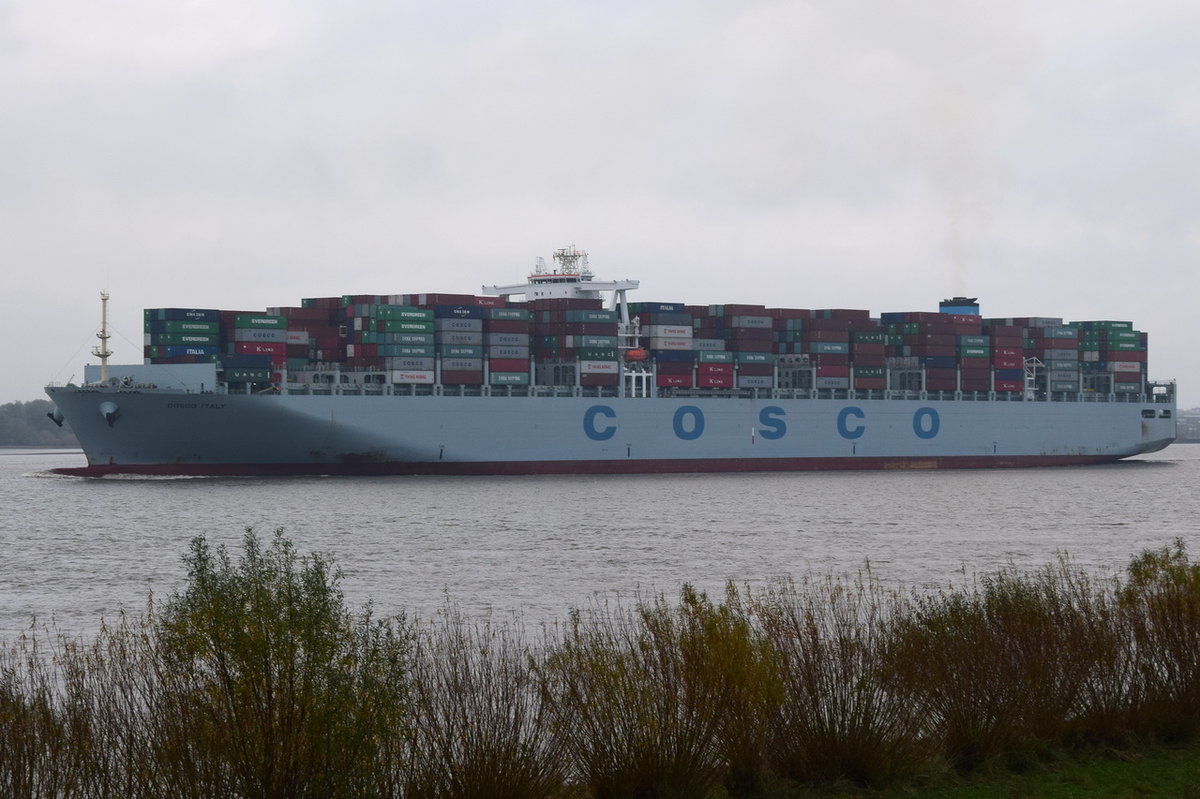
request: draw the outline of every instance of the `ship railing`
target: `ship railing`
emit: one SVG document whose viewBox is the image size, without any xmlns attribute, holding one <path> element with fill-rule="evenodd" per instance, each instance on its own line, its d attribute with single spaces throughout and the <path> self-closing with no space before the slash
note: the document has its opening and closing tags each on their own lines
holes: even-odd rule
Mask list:
<svg viewBox="0 0 1200 799">
<path fill-rule="evenodd" d="M 1135 403 L 1175 404 L 1176 398 L 1176 383 L 1148 383 L 1142 393 L 1115 393 L 1090 391 L 1037 393 L 980 391 L 922 391 L 909 389 L 757 388 L 731 389 L 659 388 L 659 396 L 666 398 L 792 399 L 859 400 L 917 400 L 921 401 Z M 609 386 L 531 385 L 384 384 L 288 383 L 285 387 L 274 386 L 266 390 L 289 394 L 364 396 L 469 396 L 514 397 L 618 397 L 618 388 Z M 255 393 L 249 384 L 217 384 L 215 393 Z"/>
</svg>

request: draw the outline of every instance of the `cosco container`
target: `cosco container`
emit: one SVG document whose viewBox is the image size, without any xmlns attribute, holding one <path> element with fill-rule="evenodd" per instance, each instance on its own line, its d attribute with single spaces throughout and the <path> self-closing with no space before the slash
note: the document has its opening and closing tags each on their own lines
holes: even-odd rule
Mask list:
<svg viewBox="0 0 1200 799">
<path fill-rule="evenodd" d="M 435 332 L 454 331 L 483 332 L 483 322 L 482 318 L 473 318 L 446 317 L 442 318 L 435 318 L 434 322 Z"/>
</svg>

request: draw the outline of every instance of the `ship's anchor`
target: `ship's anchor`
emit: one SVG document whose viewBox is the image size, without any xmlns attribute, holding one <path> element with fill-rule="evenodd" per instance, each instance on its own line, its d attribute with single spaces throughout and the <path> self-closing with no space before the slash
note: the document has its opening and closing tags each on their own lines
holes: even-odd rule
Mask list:
<svg viewBox="0 0 1200 799">
<path fill-rule="evenodd" d="M 109 427 L 113 427 L 116 420 L 120 416 L 120 411 L 117 405 L 112 402 L 104 402 L 99 405 L 99 410 Z"/>
<path fill-rule="evenodd" d="M 64 420 L 64 416 L 58 408 L 56 408 L 52 411 L 47 413 L 47 417 L 59 427 L 61 428 Z"/>
</svg>

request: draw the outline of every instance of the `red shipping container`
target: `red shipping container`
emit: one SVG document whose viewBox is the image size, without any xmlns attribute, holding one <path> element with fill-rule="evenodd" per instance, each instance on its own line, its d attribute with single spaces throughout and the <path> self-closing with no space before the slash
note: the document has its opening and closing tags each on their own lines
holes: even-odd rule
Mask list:
<svg viewBox="0 0 1200 799">
<path fill-rule="evenodd" d="M 580 386 L 616 386 L 619 380 L 619 376 L 615 374 L 580 374 Z"/>
<path fill-rule="evenodd" d="M 732 377 L 734 373 L 734 368 L 732 363 L 701 363 L 697 365 L 697 376 L 727 376 Z"/>
<path fill-rule="evenodd" d="M 852 360 L 855 365 L 860 366 L 874 367 L 886 365 L 886 361 L 887 355 L 855 355 Z"/>
<path fill-rule="evenodd" d="M 693 365 L 691 362 L 658 362 L 656 369 L 658 374 L 669 374 L 678 375 L 683 374 L 688 375 L 692 375 Z"/>
<path fill-rule="evenodd" d="M 849 366 L 818 365 L 816 368 L 816 373 L 818 377 L 849 377 Z"/>
<path fill-rule="evenodd" d="M 233 354 L 262 354 L 274 356 L 286 357 L 286 344 L 282 343 L 252 342 L 233 342 Z M 369 355 L 374 355 L 374 352 L 366 352 L 358 354 Z"/>
<path fill-rule="evenodd" d="M 999 357 L 993 356 L 992 362 L 992 366 L 997 369 L 1019 369 L 1023 368 L 1023 359 L 1020 357 Z"/>
<path fill-rule="evenodd" d="M 703 388 L 732 388 L 734 384 L 734 379 L 732 374 L 726 375 L 720 375 L 710 374 L 708 375 L 698 375 L 696 382 L 697 386 Z"/>
<path fill-rule="evenodd" d="M 1141 372 L 1114 372 L 1112 373 L 1114 382 L 1124 382 L 1137 383 L 1142 381 L 1142 376 Z"/>
<path fill-rule="evenodd" d="M 1034 338 L 1033 340 L 1035 349 L 1052 349 L 1077 350 L 1079 345 L 1078 339 L 1073 338 L 1069 339 L 1064 338 L 1060 339 Z"/>
<path fill-rule="evenodd" d="M 532 322 L 521 320 L 484 320 L 484 332 L 509 333 L 530 333 L 532 329 Z"/>
<path fill-rule="evenodd" d="M 999 337 L 1004 337 L 1023 338 L 1025 333 L 1025 328 L 1013 325 L 994 324 L 986 326 L 989 335 L 994 338 Z"/>
<path fill-rule="evenodd" d="M 506 302 L 505 298 L 497 296 L 475 296 L 473 304 L 480 307 L 499 308 L 506 307 Z"/>
<path fill-rule="evenodd" d="M 957 389 L 957 384 L 955 380 L 943 378 L 926 378 L 926 390 L 931 391 L 953 391 Z"/>
<path fill-rule="evenodd" d="M 689 387 L 693 386 L 691 374 L 666 374 L 659 372 L 656 376 L 656 385 L 659 387 Z"/>
<path fill-rule="evenodd" d="M 855 389 L 864 390 L 881 390 L 885 388 L 885 378 L 879 377 L 854 377 L 853 384 Z"/>
<path fill-rule="evenodd" d="M 992 353 L 993 359 L 998 357 L 1015 358 L 1022 358 L 1023 350 L 1022 346 L 1014 346 L 1012 347 L 993 347 Z"/>
<path fill-rule="evenodd" d="M 742 363 L 744 364 L 738 364 L 737 373 L 744 376 L 772 376 L 774 373 L 774 368 L 772 364 Z"/>
<path fill-rule="evenodd" d="M 1101 360 L 1110 361 L 1124 361 L 1146 363 L 1148 353 L 1145 351 L 1103 350 L 1101 353 Z"/>
<path fill-rule="evenodd" d="M 491 358 L 488 362 L 490 370 L 494 372 L 527 372 L 530 366 L 529 361 L 522 359 Z"/>
<path fill-rule="evenodd" d="M 1003 337 L 991 336 L 990 341 L 994 351 L 1001 348 L 1009 348 L 1019 350 L 1023 348 L 1025 340 L 1021 337 Z"/>
<path fill-rule="evenodd" d="M 1024 385 L 1023 381 L 1015 380 L 996 380 L 994 383 L 994 390 L 1000 392 L 1018 392 L 1024 390 Z"/>
<path fill-rule="evenodd" d="M 885 345 L 882 343 L 862 342 L 860 343 L 856 342 L 851 344 L 851 351 L 856 360 L 860 355 L 883 355 L 885 351 Z"/>
<path fill-rule="evenodd" d="M 812 318 L 802 326 L 802 330 L 807 331 L 814 331 L 818 330 L 829 331 L 849 331 L 849 320 L 845 319 L 836 319 Z M 824 339 L 827 340 L 847 340 L 845 339 Z"/>
<path fill-rule="evenodd" d="M 777 320 L 792 319 L 811 319 L 811 311 L 806 309 L 780 308 L 766 309 L 766 314 Z M 777 325 L 775 329 L 786 329 L 786 325 Z"/>
<path fill-rule="evenodd" d="M 960 385 L 962 391 L 987 391 L 991 390 L 991 383 L 990 378 L 980 379 L 975 378 L 971 379 L 963 378 Z"/>
<path fill-rule="evenodd" d="M 851 356 L 846 354 L 830 353 L 817 353 L 811 355 L 811 361 L 816 364 L 831 366 L 847 366 L 851 361 Z M 859 359 L 855 357 L 854 362 L 859 363 Z"/>
<path fill-rule="evenodd" d="M 807 328 L 802 330 L 802 340 L 807 341 L 848 342 L 850 338 L 848 329 L 809 329 Z"/>
<path fill-rule="evenodd" d="M 773 340 L 773 331 L 769 328 L 731 328 L 728 337 L 729 340 L 746 342 L 751 341 L 764 341 L 769 342 Z"/>
<path fill-rule="evenodd" d="M 987 371 L 991 365 L 988 357 L 962 357 L 959 361 L 960 368 L 964 371 L 981 369 Z"/>
<path fill-rule="evenodd" d="M 451 371 L 448 370 L 441 373 L 441 381 L 443 384 L 466 385 L 481 385 L 483 381 L 483 375 L 482 371 L 461 371 L 457 370 Z"/>
</svg>

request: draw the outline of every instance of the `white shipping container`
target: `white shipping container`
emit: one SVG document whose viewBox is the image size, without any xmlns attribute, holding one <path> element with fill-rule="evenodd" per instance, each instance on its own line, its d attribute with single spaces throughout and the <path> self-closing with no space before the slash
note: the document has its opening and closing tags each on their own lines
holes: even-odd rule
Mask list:
<svg viewBox="0 0 1200 799">
<path fill-rule="evenodd" d="M 742 375 L 737 376 L 737 388 L 773 388 L 773 376 Z M 839 379 L 848 382 L 848 378 L 825 378 L 828 379 Z M 818 382 L 822 379 L 818 377 Z"/>
<path fill-rule="evenodd" d="M 404 384 L 430 384 L 434 383 L 434 371 L 425 371 L 393 370 L 391 376 L 392 382 Z"/>
<path fill-rule="evenodd" d="M 453 330 L 458 331 L 482 332 L 482 324 L 483 320 L 480 318 L 458 318 L 449 317 L 435 319 L 435 330 L 440 332 Z"/>
<path fill-rule="evenodd" d="M 1138 372 L 1142 370 L 1143 363 L 1138 362 L 1109 361 L 1108 366 L 1108 372 Z"/>
<path fill-rule="evenodd" d="M 1044 359 L 1051 360 L 1079 360 L 1079 353 L 1077 350 L 1063 349 L 1046 349 L 1043 354 Z"/>
<path fill-rule="evenodd" d="M 707 351 L 724 351 L 726 342 L 722 339 L 717 339 L 697 338 L 693 340 L 693 349 Z"/>
<path fill-rule="evenodd" d="M 480 332 L 458 331 L 439 331 L 437 334 L 437 343 L 444 344 L 456 344 L 479 345 L 483 345 L 483 334 Z"/>
<path fill-rule="evenodd" d="M 619 370 L 617 361 L 579 361 L 579 368 L 580 374 L 617 374 Z"/>
<path fill-rule="evenodd" d="M 663 337 L 686 338 L 691 339 L 694 333 L 693 328 L 689 327 L 673 325 L 647 325 L 642 328 L 641 334 L 652 337 Z"/>
<path fill-rule="evenodd" d="M 649 347 L 653 350 L 664 350 L 689 351 L 693 349 L 693 339 L 688 338 L 666 337 L 652 337 L 649 341 Z"/>
<path fill-rule="evenodd" d="M 842 389 L 849 388 L 849 377 L 815 377 L 814 387 L 820 389 Z"/>
<path fill-rule="evenodd" d="M 442 358 L 442 368 L 446 371 L 481 371 L 483 367 L 483 362 L 482 358 Z"/>
<path fill-rule="evenodd" d="M 244 328 L 236 328 L 232 330 L 234 341 L 247 342 L 285 343 L 287 339 L 287 329 L 266 329 Z"/>
</svg>

